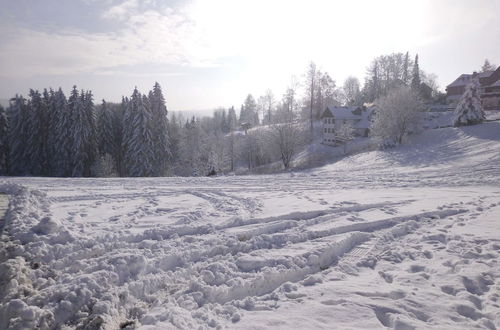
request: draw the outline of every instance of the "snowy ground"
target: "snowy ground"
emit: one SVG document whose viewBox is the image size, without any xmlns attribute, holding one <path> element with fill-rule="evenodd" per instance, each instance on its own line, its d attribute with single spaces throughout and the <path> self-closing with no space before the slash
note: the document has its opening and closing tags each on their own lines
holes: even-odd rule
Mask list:
<svg viewBox="0 0 500 330">
<path fill-rule="evenodd" d="M 63 328 L 110 329 L 139 327 L 143 329 L 217 327 L 241 328 L 408 329 L 498 329 L 500 321 L 500 122 L 491 122 L 474 127 L 437 129 L 425 132 L 406 146 L 388 151 L 373 151 L 348 157 L 339 162 L 313 170 L 269 176 L 201 178 L 89 179 L 4 178 L 0 190 L 11 194 L 11 205 L 6 217 L 0 252 L 0 328 Z"/>
</svg>

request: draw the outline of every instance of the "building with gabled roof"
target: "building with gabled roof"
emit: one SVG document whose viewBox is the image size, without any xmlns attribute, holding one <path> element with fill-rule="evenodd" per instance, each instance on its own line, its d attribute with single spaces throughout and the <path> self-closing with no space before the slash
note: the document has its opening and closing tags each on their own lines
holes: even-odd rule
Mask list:
<svg viewBox="0 0 500 330">
<path fill-rule="evenodd" d="M 336 145 L 339 141 L 337 133 L 343 125 L 350 125 L 353 129 L 356 136 L 368 136 L 371 124 L 372 115 L 374 111 L 374 107 L 367 108 L 363 106 L 327 106 L 321 117 L 323 126 L 323 144 L 330 145 Z"/>
<path fill-rule="evenodd" d="M 478 77 L 481 88 L 480 90 L 482 103 L 485 110 L 500 110 L 500 66 L 495 71 L 487 71 L 479 73 L 475 72 L 472 74 L 462 74 L 454 81 L 446 87 L 447 97 L 447 103 L 455 106 L 458 102 L 465 91 L 466 86 L 470 83 L 471 79 Z"/>
</svg>

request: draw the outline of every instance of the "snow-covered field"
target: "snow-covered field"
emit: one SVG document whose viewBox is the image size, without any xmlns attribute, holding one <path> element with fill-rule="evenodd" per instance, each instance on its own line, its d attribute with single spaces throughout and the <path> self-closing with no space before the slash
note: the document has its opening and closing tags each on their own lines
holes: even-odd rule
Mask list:
<svg viewBox="0 0 500 330">
<path fill-rule="evenodd" d="M 191 329 L 216 327 L 241 328 L 408 329 L 498 329 L 500 321 L 500 122 L 491 122 L 473 127 L 436 129 L 424 132 L 405 146 L 391 150 L 362 153 L 317 169 L 281 175 L 204 178 L 86 179 L 4 178 L 0 191 L 11 194 L 0 250 L 0 328 L 53 328 L 110 329 L 139 327 L 144 329 L 175 328 Z"/>
</svg>

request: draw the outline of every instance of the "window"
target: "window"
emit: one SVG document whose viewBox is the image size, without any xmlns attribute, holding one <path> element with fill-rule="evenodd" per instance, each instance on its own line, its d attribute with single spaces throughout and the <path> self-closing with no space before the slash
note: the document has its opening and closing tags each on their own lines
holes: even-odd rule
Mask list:
<svg viewBox="0 0 500 330">
<path fill-rule="evenodd" d="M 324 133 L 327 133 L 328 131 L 328 129 L 326 127 L 324 130 Z"/>
</svg>

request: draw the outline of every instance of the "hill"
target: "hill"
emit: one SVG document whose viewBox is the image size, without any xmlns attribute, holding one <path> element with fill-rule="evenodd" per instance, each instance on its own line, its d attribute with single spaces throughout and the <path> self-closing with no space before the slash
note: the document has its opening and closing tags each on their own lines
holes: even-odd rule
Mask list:
<svg viewBox="0 0 500 330">
<path fill-rule="evenodd" d="M 346 157 L 338 162 L 312 170 L 272 175 L 231 176 L 211 178 L 119 178 L 111 179 L 3 178 L 0 191 L 9 194 L 10 204 L 2 229 L 0 263 L 0 328 L 97 328 L 112 329 L 137 326 L 143 329 L 227 327 L 231 328 L 342 329 L 454 329 L 475 328 L 494 329 L 500 326 L 500 309 L 497 303 L 500 284 L 500 224 L 500 122 L 491 122 L 471 127 L 435 129 L 413 138 L 408 145 L 385 151 L 372 151 Z"/>
</svg>

